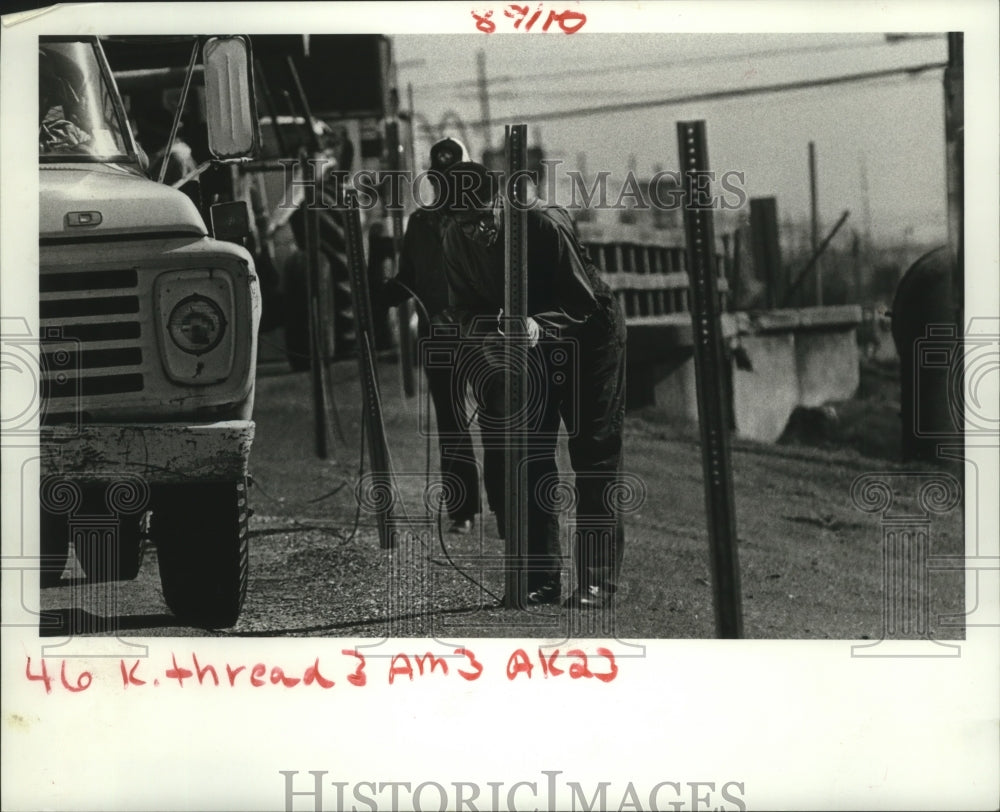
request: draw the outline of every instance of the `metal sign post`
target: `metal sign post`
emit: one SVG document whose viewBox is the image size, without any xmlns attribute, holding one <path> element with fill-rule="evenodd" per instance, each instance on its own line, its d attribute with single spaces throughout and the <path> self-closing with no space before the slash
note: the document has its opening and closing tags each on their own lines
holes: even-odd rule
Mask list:
<svg viewBox="0 0 1000 812">
<path fill-rule="evenodd" d="M 524 123 L 505 127 L 505 153 L 507 193 L 504 200 L 505 267 L 505 292 L 504 311 L 509 339 L 514 342 L 507 354 L 508 363 L 505 370 L 505 516 L 506 522 L 505 557 L 505 577 L 506 603 L 507 607 L 524 608 L 527 596 L 526 562 L 528 534 L 527 509 L 527 479 L 525 466 L 527 443 L 524 417 L 528 386 L 526 355 L 516 343 L 526 341 L 526 318 L 528 314 L 527 288 L 527 213 L 524 205 L 527 189 L 525 178 L 527 129 Z"/>
<path fill-rule="evenodd" d="M 305 273 L 308 310 L 308 326 L 310 353 L 310 368 L 313 399 L 316 455 L 325 460 L 328 455 L 328 439 L 326 425 L 327 403 L 324 383 L 325 367 L 323 355 L 325 348 L 323 321 L 325 316 L 320 305 L 320 252 L 319 211 L 308 205 L 303 208 L 305 240 Z M 316 182 L 315 165 L 304 157 L 300 162 L 304 183 Z"/>
<path fill-rule="evenodd" d="M 325 332 L 322 321 L 328 315 L 322 312 L 321 301 L 319 212 L 314 202 L 303 206 L 305 246 L 305 268 L 309 343 L 311 355 L 310 364 L 314 412 L 316 455 L 324 460 L 328 456 L 327 411 L 325 376 Z M 319 179 L 316 175 L 316 167 L 307 154 L 320 155 L 321 145 L 312 124 L 313 119 L 307 96 L 304 91 L 293 57 L 288 54 L 286 61 L 296 92 L 298 104 L 304 117 L 303 130 L 309 152 L 300 151 L 300 164 L 303 182 L 315 189 Z"/>
<path fill-rule="evenodd" d="M 739 563 L 729 439 L 729 411 L 726 398 L 726 365 L 723 347 L 717 288 L 715 245 L 711 195 L 705 182 L 709 178 L 707 144 L 704 121 L 677 123 L 678 151 L 684 176 L 686 251 L 690 288 L 697 395 L 717 634 L 718 638 L 740 638 L 743 632 Z"/>
<path fill-rule="evenodd" d="M 416 394 L 416 386 L 414 366 L 415 349 L 410 334 L 410 319 L 412 311 L 410 301 L 406 300 L 397 307 L 397 321 L 399 333 L 399 359 L 404 395 L 411 398 Z M 389 200 L 391 207 L 389 211 L 392 230 L 392 255 L 393 276 L 398 275 L 401 250 L 404 233 L 402 201 Z M 385 125 L 388 156 L 388 167 L 390 171 L 397 172 L 402 168 L 402 146 L 400 137 L 398 120 L 390 120 Z"/>
<path fill-rule="evenodd" d="M 366 269 L 360 212 L 356 191 L 349 189 L 344 193 L 347 256 L 351 287 L 352 302 L 355 314 L 358 349 L 359 377 L 362 389 L 362 402 L 364 424 L 369 446 L 369 462 L 372 475 L 372 488 L 379 504 L 384 496 L 386 509 L 376 513 L 381 548 L 392 548 L 395 540 L 389 531 L 388 523 L 391 513 L 394 493 L 383 419 L 375 362 L 373 332 L 374 325 Z"/>
</svg>

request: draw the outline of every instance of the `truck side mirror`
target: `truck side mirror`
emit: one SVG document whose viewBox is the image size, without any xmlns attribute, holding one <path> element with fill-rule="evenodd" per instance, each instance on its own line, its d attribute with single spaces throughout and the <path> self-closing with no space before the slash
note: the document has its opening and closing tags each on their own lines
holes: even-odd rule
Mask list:
<svg viewBox="0 0 1000 812">
<path fill-rule="evenodd" d="M 222 160 L 248 157 L 255 153 L 259 143 L 257 118 L 252 79 L 252 60 L 249 40 L 243 36 L 211 37 L 203 44 L 203 55 L 209 149 L 214 157 Z"/>
<path fill-rule="evenodd" d="M 215 239 L 231 242 L 241 245 L 250 234 L 250 228 L 249 213 L 246 201 L 241 200 L 214 204 L 210 209 L 210 218 Z"/>
</svg>

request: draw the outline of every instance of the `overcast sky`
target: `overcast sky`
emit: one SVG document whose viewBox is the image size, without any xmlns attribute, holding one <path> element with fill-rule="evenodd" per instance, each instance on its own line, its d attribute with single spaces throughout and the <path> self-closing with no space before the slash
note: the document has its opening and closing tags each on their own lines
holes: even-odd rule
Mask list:
<svg viewBox="0 0 1000 812">
<path fill-rule="evenodd" d="M 820 219 L 829 229 L 844 209 L 851 209 L 851 224 L 862 231 L 866 223 L 862 176 L 866 173 L 871 225 L 876 238 L 897 238 L 912 227 L 914 239 L 942 239 L 945 235 L 945 162 L 942 69 L 918 75 L 701 103 L 651 107 L 626 113 L 598 114 L 529 124 L 529 141 L 541 140 L 548 157 L 561 158 L 576 169 L 578 153 L 585 153 L 588 171 L 626 172 L 633 155 L 638 172 L 651 174 L 655 165 L 676 168 L 676 120 L 705 119 L 712 169 L 744 171 L 750 196 L 776 195 L 781 218 L 809 220 L 808 141 L 816 142 Z M 889 44 L 882 34 L 581 34 L 541 38 L 517 34 L 393 36 L 404 106 L 407 85 L 412 83 L 415 109 L 436 127 L 448 111 L 455 111 L 466 125 L 471 149 L 479 159 L 484 143 L 482 129 L 467 126 L 481 120 L 476 78 L 477 51 L 485 50 L 494 146 L 502 144 L 503 124 L 518 122 L 518 116 L 664 98 L 708 91 L 790 82 L 947 61 L 946 35 Z M 418 142 L 418 164 L 426 161 L 427 141 Z M 448 135 L 461 133 L 454 122 L 446 128 Z"/>
</svg>

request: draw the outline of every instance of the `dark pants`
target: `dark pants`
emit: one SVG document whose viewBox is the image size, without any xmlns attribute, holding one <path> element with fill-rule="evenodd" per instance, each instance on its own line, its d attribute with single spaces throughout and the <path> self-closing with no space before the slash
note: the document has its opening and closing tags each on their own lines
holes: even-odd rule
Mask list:
<svg viewBox="0 0 1000 812">
<path fill-rule="evenodd" d="M 470 415 L 466 414 L 465 383 L 461 367 L 454 364 L 438 364 L 427 363 L 424 367 L 436 417 L 445 509 L 452 520 L 461 520 L 473 518 L 480 511 L 479 484 L 479 473 L 469 427 Z M 433 349 L 423 357 L 434 358 Z M 450 348 L 455 344 L 451 340 L 446 346 Z"/>
<path fill-rule="evenodd" d="M 604 300 L 574 338 L 555 341 L 545 338 L 531 352 L 529 377 L 545 385 L 532 409 L 525 410 L 532 427 L 528 434 L 527 488 L 528 572 L 529 589 L 551 579 L 560 577 L 559 515 L 567 506 L 560 493 L 556 456 L 560 419 L 568 432 L 568 449 L 574 474 L 575 520 L 572 545 L 578 587 L 598 586 L 609 591 L 615 591 L 624 551 L 624 527 L 614 499 L 622 463 L 622 436 L 625 408 L 625 322 L 615 300 Z M 489 443 L 484 435 L 487 492 L 498 468 L 503 481 L 503 448 L 494 431 Z M 499 402 L 495 391 L 490 400 Z"/>
</svg>

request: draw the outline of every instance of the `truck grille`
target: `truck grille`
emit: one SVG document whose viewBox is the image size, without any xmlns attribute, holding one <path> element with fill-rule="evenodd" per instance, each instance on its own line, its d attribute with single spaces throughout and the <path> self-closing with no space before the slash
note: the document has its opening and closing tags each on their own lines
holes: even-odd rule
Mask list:
<svg viewBox="0 0 1000 812">
<path fill-rule="evenodd" d="M 58 416 L 120 402 L 120 395 L 144 391 L 143 326 L 151 324 L 151 313 L 145 312 L 150 297 L 139 289 L 138 273 L 133 269 L 43 273 L 39 276 L 41 344 L 41 393 L 48 418 L 58 420 Z"/>
</svg>

